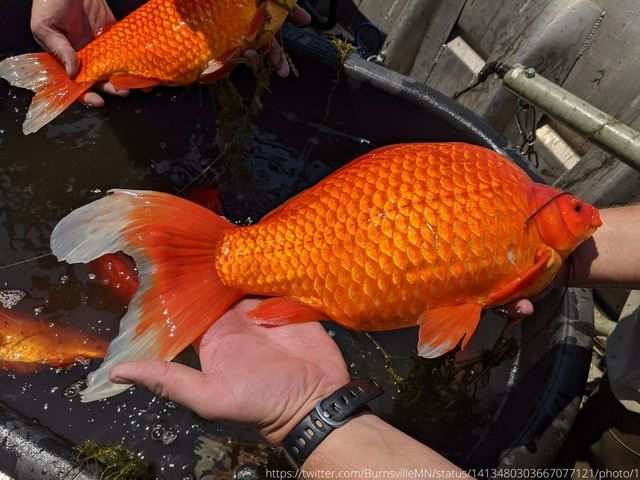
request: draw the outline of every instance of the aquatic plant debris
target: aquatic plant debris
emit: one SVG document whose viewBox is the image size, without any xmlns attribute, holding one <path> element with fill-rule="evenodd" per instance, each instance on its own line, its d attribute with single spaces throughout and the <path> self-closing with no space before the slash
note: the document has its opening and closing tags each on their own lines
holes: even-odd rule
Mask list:
<svg viewBox="0 0 640 480">
<path fill-rule="evenodd" d="M 96 463 L 103 469 L 100 478 L 102 480 L 143 480 L 151 478 L 150 469 L 149 465 L 136 454 L 120 444 L 114 445 L 106 445 L 102 446 L 92 440 L 89 440 L 74 448 L 76 454 L 75 461 L 76 466 L 81 468 Z"/>
<path fill-rule="evenodd" d="M 221 176 L 231 171 L 247 178 L 249 170 L 245 162 L 249 143 L 254 131 L 253 121 L 263 109 L 262 97 L 269 91 L 274 67 L 270 60 L 259 56 L 250 63 L 256 82 L 253 94 L 248 104 L 230 78 L 224 78 L 211 86 L 211 94 L 218 111 L 216 142 L 220 153 L 193 179 L 178 192 L 182 195 L 197 183 L 213 168 L 222 160 Z M 232 165 L 235 169 L 231 170 Z"/>
<path fill-rule="evenodd" d="M 334 35 L 329 37 L 329 40 L 333 43 L 337 50 L 338 55 L 339 71 L 343 68 L 344 64 L 348 58 L 354 51 L 355 47 L 352 43 L 344 39 Z"/>
<path fill-rule="evenodd" d="M 229 438 L 207 435 L 199 436 L 194 453 L 199 457 L 194 470 L 197 480 L 231 480 L 239 478 L 265 478 L 264 471 L 267 467 L 273 471 L 286 471 L 294 475 L 295 473 L 282 455 L 280 449 L 261 443 L 233 440 Z"/>
</svg>

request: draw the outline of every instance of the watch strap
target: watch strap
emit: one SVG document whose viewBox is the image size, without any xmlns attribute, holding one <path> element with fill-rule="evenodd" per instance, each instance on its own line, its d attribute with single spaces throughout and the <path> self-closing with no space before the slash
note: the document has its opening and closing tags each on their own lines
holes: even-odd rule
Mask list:
<svg viewBox="0 0 640 480">
<path fill-rule="evenodd" d="M 365 408 L 367 403 L 383 394 L 383 389 L 373 381 L 366 379 L 352 381 L 317 403 L 314 409 L 295 426 L 283 441 L 283 447 L 290 461 L 296 466 L 301 466 L 304 462 L 320 443 L 335 429 L 345 424 L 356 414 Z"/>
</svg>

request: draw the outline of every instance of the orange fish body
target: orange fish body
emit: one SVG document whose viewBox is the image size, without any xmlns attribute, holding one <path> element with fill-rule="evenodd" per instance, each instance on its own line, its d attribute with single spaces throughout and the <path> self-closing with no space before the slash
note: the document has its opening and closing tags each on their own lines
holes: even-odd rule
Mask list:
<svg viewBox="0 0 640 480">
<path fill-rule="evenodd" d="M 23 128 L 25 134 L 32 133 L 51 121 L 97 82 L 110 81 L 118 89 L 146 88 L 158 85 L 186 85 L 197 81 L 212 82 L 227 74 L 237 63 L 245 49 L 256 49 L 269 45 L 274 35 L 280 28 L 296 0 L 150 0 L 108 29 L 79 51 L 80 71 L 74 79 L 69 79 L 61 65 L 50 55 L 45 53 L 21 55 L 0 62 L 0 76 L 15 86 L 31 89 L 36 92 Z"/>
<path fill-rule="evenodd" d="M 0 369 L 21 373 L 30 373 L 45 365 L 56 367 L 68 365 L 75 362 L 80 358 L 102 358 L 106 355 L 107 342 L 99 338 L 68 327 L 51 327 L 46 319 L 35 319 L 2 308 L 0 312 Z"/>
<path fill-rule="evenodd" d="M 258 48 L 265 45 L 284 22 L 288 9 L 293 7 L 293 2 L 279 4 L 273 1 L 239 0 L 150 0 L 83 48 L 78 54 L 82 69 L 75 79 L 77 83 L 93 83 L 108 79 L 124 88 L 162 84 L 169 85 L 186 85 L 216 74 L 226 67 L 231 66 L 230 61 L 248 48 Z"/>
<path fill-rule="evenodd" d="M 596 209 L 574 197 L 533 181 L 513 163 L 493 151 L 467 144 L 407 144 L 381 148 L 359 158 L 292 199 L 251 227 L 237 227 L 203 209 L 169 195 L 150 192 L 120 191 L 77 210 L 59 223 L 52 236 L 52 250 L 57 256 L 72 263 L 86 261 L 103 248 L 120 248 L 149 265 L 140 271 L 143 293 L 136 295 L 122 325 L 127 328 L 119 334 L 132 343 L 106 358 L 105 366 L 93 374 L 84 400 L 92 400 L 117 393 L 123 389 L 108 382 L 107 370 L 124 359 L 172 358 L 245 294 L 270 297 L 249 314 L 258 324 L 279 325 L 328 318 L 349 328 L 359 330 L 388 330 L 419 325 L 419 353 L 426 357 L 435 357 L 469 341 L 484 309 L 541 292 L 551 282 L 567 256 L 602 224 Z M 108 211 L 128 212 L 123 217 L 98 224 L 93 219 Z M 90 247 L 77 247 L 88 228 L 97 239 Z M 142 353 L 139 348 L 148 338 L 164 338 Z M 120 232 L 114 242 L 113 231 Z"/>
<path fill-rule="evenodd" d="M 239 229 L 227 235 L 218 250 L 217 269 L 223 282 L 255 295 L 292 297 L 319 310 L 329 318 L 347 327 L 360 330 L 386 330 L 414 325 L 423 312 L 441 307 L 462 304 L 477 304 L 483 307 L 504 303 L 515 296 L 530 295 L 541 289 L 533 281 L 509 292 L 498 292 L 535 264 L 536 256 L 549 253 L 535 226 L 527 229 L 525 222 L 532 211 L 530 200 L 533 183 L 519 168 L 488 150 L 464 145 L 422 145 L 416 144 L 377 150 L 359 159 L 293 199 L 255 226 Z M 551 253 L 548 259 L 548 277 L 537 283 L 548 284 L 560 267 L 561 258 Z"/>
</svg>

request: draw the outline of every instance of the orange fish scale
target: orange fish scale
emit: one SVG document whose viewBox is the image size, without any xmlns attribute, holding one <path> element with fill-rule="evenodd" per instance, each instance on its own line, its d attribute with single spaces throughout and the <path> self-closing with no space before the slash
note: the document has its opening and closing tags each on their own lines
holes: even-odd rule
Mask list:
<svg viewBox="0 0 640 480">
<path fill-rule="evenodd" d="M 429 308 L 466 303 L 484 304 L 491 292 L 531 266 L 536 252 L 542 244 L 536 228 L 523 228 L 530 211 L 528 194 L 532 181 L 515 165 L 487 149 L 457 144 L 410 145 L 380 149 L 357 159 L 322 182 L 292 199 L 256 225 L 229 232 L 219 247 L 216 265 L 220 277 L 225 284 L 251 294 L 273 296 L 290 296 L 309 304 L 339 323 L 363 330 L 382 330 L 415 324 L 419 314 Z"/>
<path fill-rule="evenodd" d="M 125 74 L 160 80 L 164 83 L 177 85 L 193 83 L 205 69 L 210 59 L 221 59 L 234 50 L 244 46 L 256 35 L 254 21 L 258 12 L 256 0 L 150 0 L 78 52 L 82 67 L 76 82 L 93 82 L 107 79 L 114 74 Z"/>
</svg>

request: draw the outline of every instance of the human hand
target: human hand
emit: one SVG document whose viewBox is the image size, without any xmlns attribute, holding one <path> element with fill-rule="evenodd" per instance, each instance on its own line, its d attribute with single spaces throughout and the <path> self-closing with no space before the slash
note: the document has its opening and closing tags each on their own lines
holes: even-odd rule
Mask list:
<svg viewBox="0 0 640 480">
<path fill-rule="evenodd" d="M 80 67 L 75 51 L 83 47 L 116 21 L 105 0 L 33 0 L 31 19 L 31 28 L 36 40 L 43 48 L 51 53 L 63 63 L 68 75 L 73 78 L 77 74 Z M 104 101 L 101 96 L 94 92 L 87 92 L 80 100 L 87 105 L 97 107 L 104 106 Z M 125 90 L 118 90 L 110 83 L 103 83 L 96 88 L 110 94 L 124 96 L 129 92 Z"/>
<path fill-rule="evenodd" d="M 285 78 L 289 76 L 291 71 L 291 67 L 282 47 L 278 41 L 274 40 L 271 47 L 270 56 L 271 61 L 276 68 L 276 72 L 280 77 Z M 311 17 L 309 13 L 299 6 L 295 6 L 292 10 L 289 16 L 289 20 L 298 25 L 305 26 L 311 24 Z"/>
<path fill-rule="evenodd" d="M 112 369 L 110 376 L 114 383 L 134 383 L 142 385 L 157 394 L 173 400 L 189 408 L 207 420 L 222 419 L 254 424 L 268 441 L 274 444 L 281 442 L 286 435 L 318 402 L 349 382 L 349 375 L 340 350 L 318 322 L 272 327 L 259 326 L 247 319 L 246 312 L 256 306 L 257 300 L 243 300 L 224 315 L 202 336 L 198 347 L 202 371 L 175 363 L 159 361 L 144 361 L 118 365 Z"/>
</svg>

